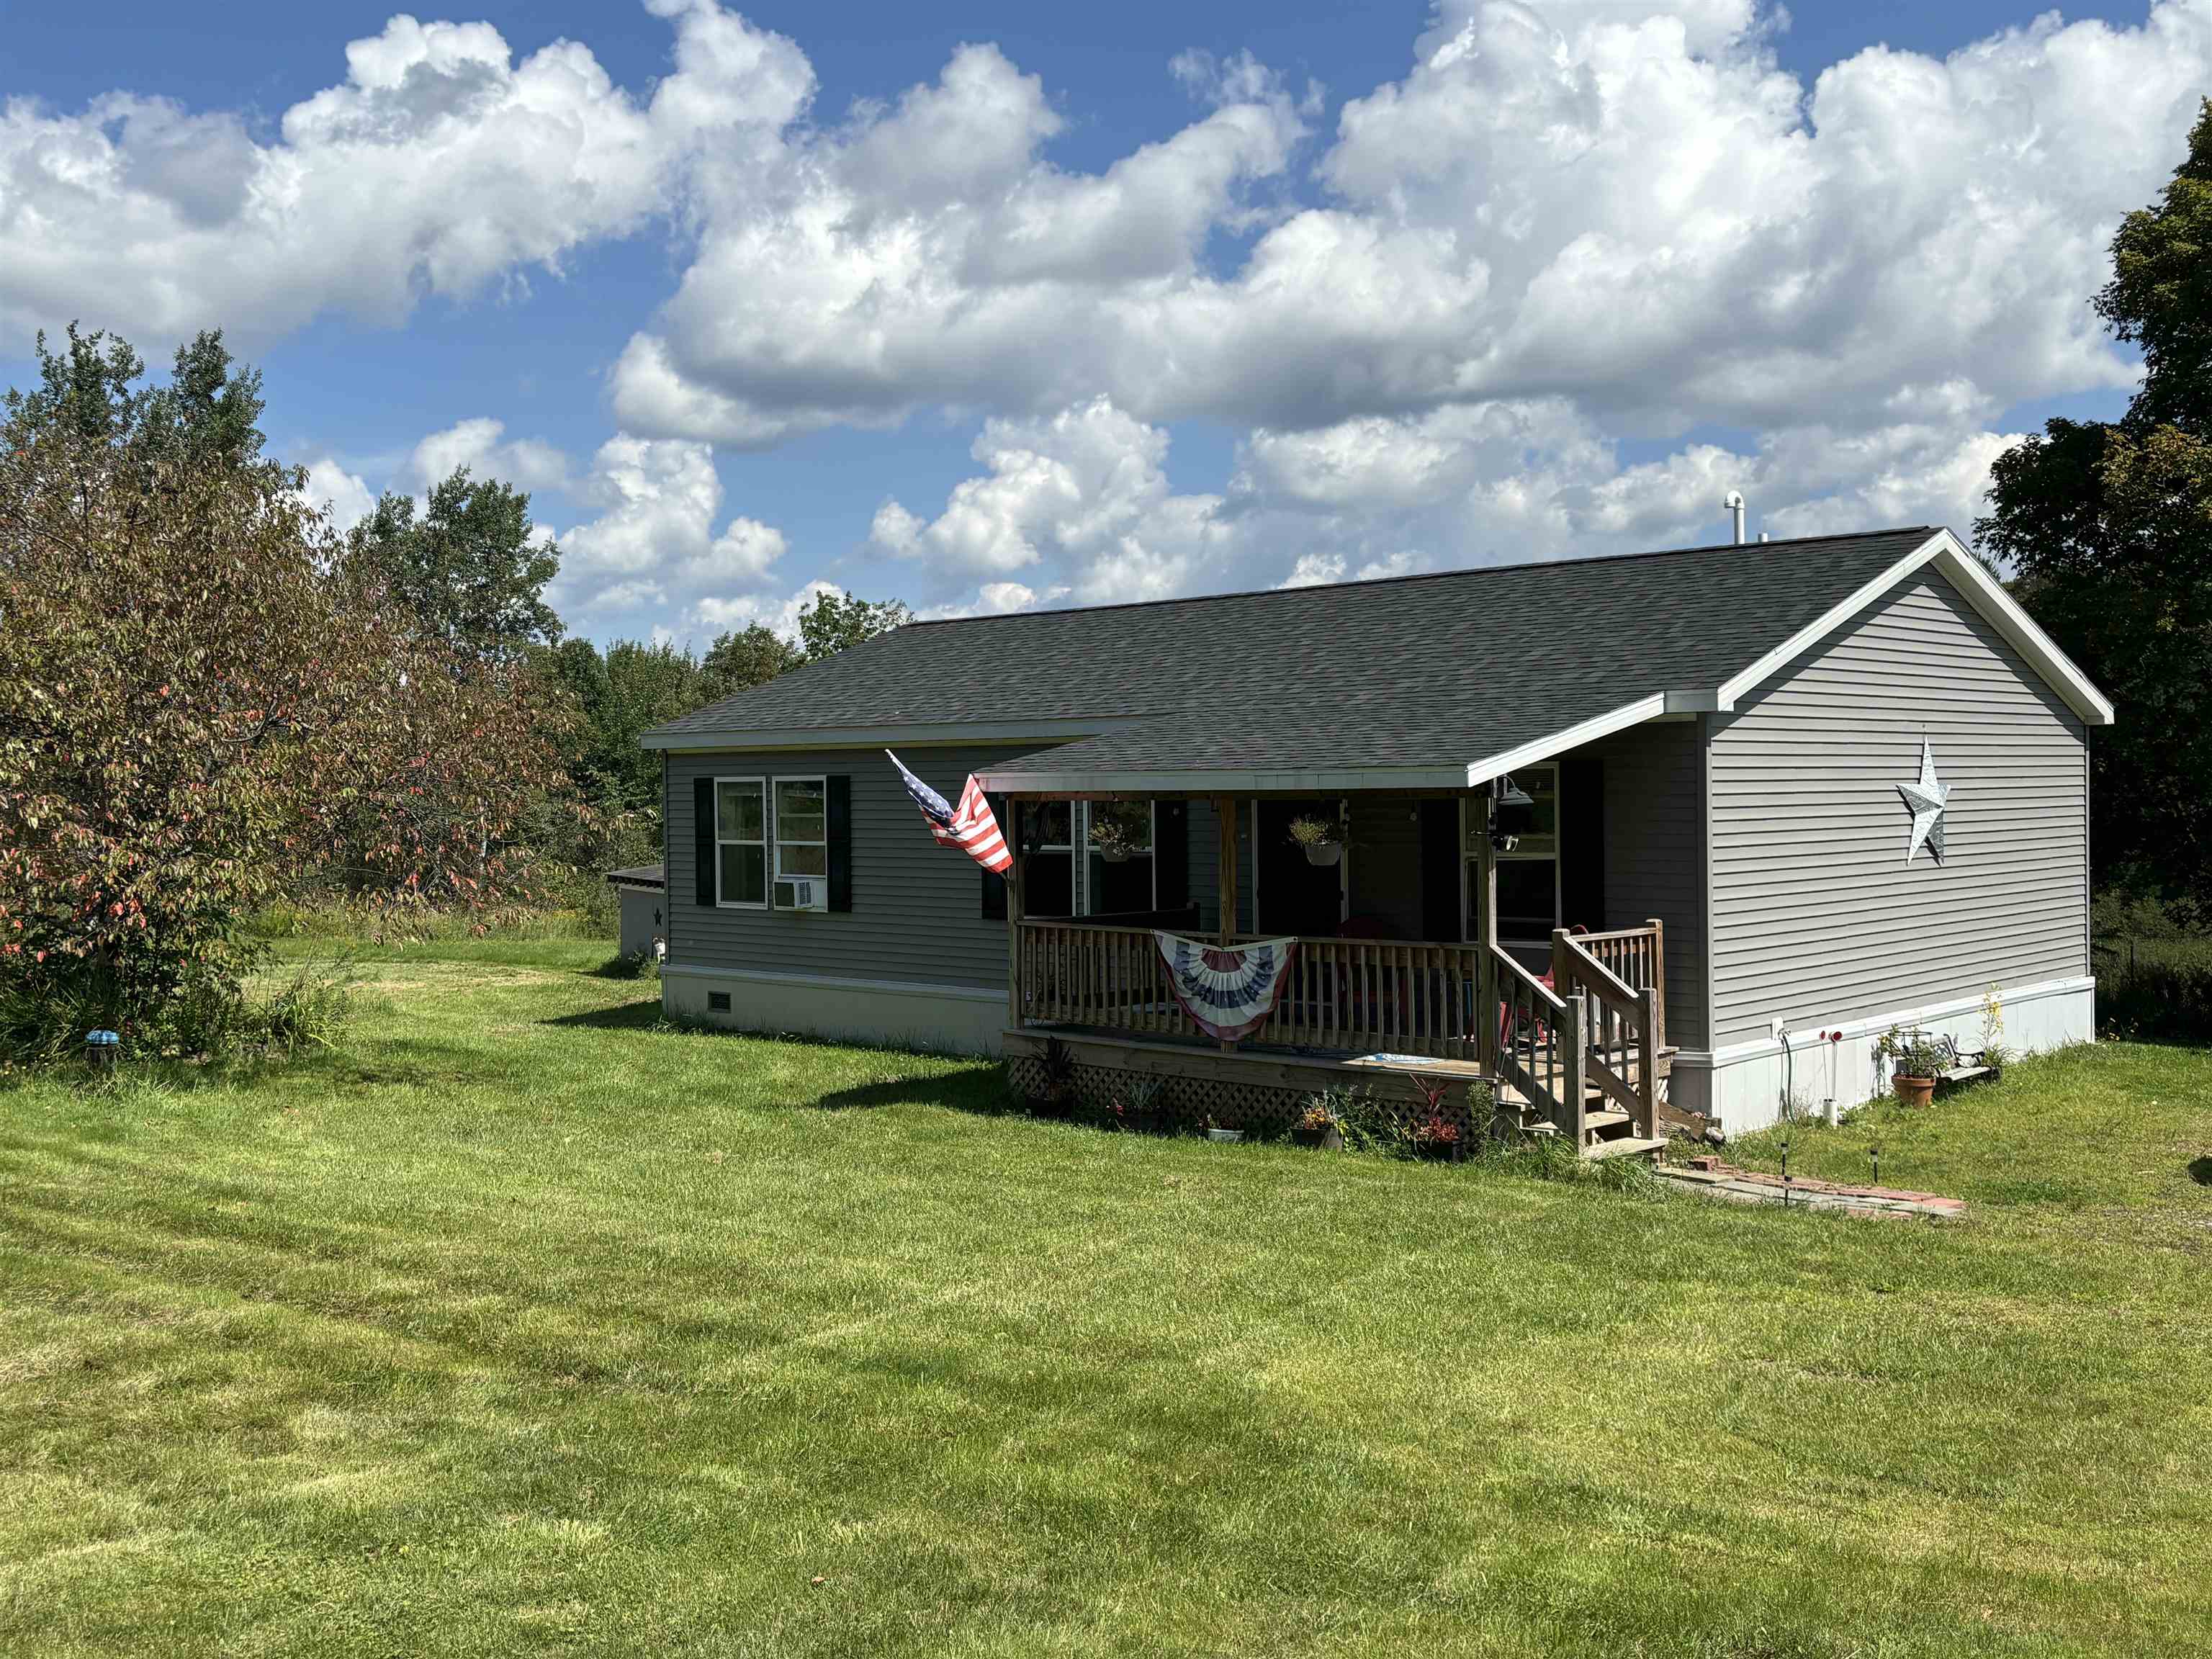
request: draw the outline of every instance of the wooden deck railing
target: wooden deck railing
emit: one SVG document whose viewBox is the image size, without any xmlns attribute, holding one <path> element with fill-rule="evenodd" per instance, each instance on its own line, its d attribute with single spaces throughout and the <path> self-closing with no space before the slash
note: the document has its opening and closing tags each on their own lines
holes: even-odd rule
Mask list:
<svg viewBox="0 0 2212 1659">
<path fill-rule="evenodd" d="M 1301 938 L 1276 1009 L 1249 1042 L 1357 1053 L 1400 1053 L 1481 1062 L 1579 1147 L 1584 1138 L 1587 1089 L 1594 1086 L 1628 1112 L 1640 1136 L 1657 1135 L 1656 1097 L 1664 1046 L 1663 935 L 1657 925 L 1586 935 L 1554 934 L 1550 986 L 1501 949 L 1471 945 Z M 1081 1026 L 1161 1039 L 1197 1039 L 1200 1035 L 1176 999 L 1152 930 L 1060 920 L 1023 920 L 1012 923 L 1012 1003 L 1021 1023 Z"/>
<path fill-rule="evenodd" d="M 1398 1052 L 1466 1060 L 1483 1059 L 1476 1017 L 1481 947 L 1464 945 L 1301 938 L 1275 1010 L 1250 1042 L 1364 1052 Z M 1195 1037 L 1200 1034 L 1175 998 L 1152 932 L 1054 920 L 1015 922 L 1014 969 L 1022 1017 L 1029 1022 L 1099 1027 L 1157 1037 Z"/>
<path fill-rule="evenodd" d="M 1664 1044 L 1663 1002 L 1663 930 L 1656 920 L 1647 928 L 1579 935 L 1559 929 L 1553 936 L 1552 982 L 1560 997 L 1583 999 L 1586 1012 L 1584 1067 L 1589 1079 L 1628 1115 L 1638 1137 L 1655 1138 L 1659 1134 L 1657 1098 Z"/>
</svg>

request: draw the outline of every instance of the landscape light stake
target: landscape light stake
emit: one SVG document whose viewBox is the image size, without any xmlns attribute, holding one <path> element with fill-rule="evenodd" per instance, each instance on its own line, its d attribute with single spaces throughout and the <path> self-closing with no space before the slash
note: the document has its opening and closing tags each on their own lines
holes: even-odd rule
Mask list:
<svg viewBox="0 0 2212 1659">
<path fill-rule="evenodd" d="M 1786 1209 L 1789 1206 L 1791 1187 L 1791 1178 L 1789 1168 L 1789 1140 L 1785 1136 L 1781 1142 L 1781 1164 L 1784 1189 L 1783 1201 Z"/>
<path fill-rule="evenodd" d="M 1869 1153 L 1872 1172 L 1872 1184 L 1879 1186 L 1879 1163 L 1880 1149 L 1878 1145 L 1869 1145 Z"/>
</svg>

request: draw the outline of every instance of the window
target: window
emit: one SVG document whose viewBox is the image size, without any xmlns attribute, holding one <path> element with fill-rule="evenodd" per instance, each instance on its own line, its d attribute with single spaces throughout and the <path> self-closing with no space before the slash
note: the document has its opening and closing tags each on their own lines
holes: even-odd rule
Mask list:
<svg viewBox="0 0 2212 1659">
<path fill-rule="evenodd" d="M 1045 918 L 1077 915 L 1075 866 L 1073 859 L 1075 804 L 1068 801 L 1030 802 L 1023 805 L 1024 908 L 1026 914 Z"/>
<path fill-rule="evenodd" d="M 1045 918 L 1149 912 L 1158 908 L 1154 803 L 1146 800 L 1089 802 L 1061 800 L 1023 803 L 1018 845 L 1023 855 L 1024 910 L 1030 916 Z"/>
<path fill-rule="evenodd" d="M 826 778 L 777 778 L 775 784 L 775 872 L 776 878 L 810 877 L 826 881 L 829 872 Z"/>
<path fill-rule="evenodd" d="M 1511 782 L 1532 800 L 1528 827 L 1512 848 L 1497 853 L 1497 937 L 1501 943 L 1547 944 L 1559 921 L 1559 799 L 1558 767 L 1546 765 L 1522 769 L 1512 774 Z M 1475 798 L 1467 814 L 1467 934 L 1470 939 L 1480 937 L 1480 838 L 1487 833 L 1480 798 Z"/>
<path fill-rule="evenodd" d="M 767 902 L 767 823 L 764 780 L 757 778 L 730 778 L 715 780 L 716 819 L 717 903 L 723 906 L 764 908 Z"/>
<path fill-rule="evenodd" d="M 1149 800 L 1082 802 L 1079 806 L 1088 850 L 1084 881 L 1082 914 L 1107 915 L 1157 909 L 1153 804 Z"/>
</svg>

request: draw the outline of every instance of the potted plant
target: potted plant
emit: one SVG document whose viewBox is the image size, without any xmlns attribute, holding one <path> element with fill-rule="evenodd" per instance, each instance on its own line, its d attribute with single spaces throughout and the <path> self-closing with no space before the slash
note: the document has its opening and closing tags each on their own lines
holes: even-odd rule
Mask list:
<svg viewBox="0 0 2212 1659">
<path fill-rule="evenodd" d="M 1417 1119 L 1411 1127 L 1410 1139 L 1414 1154 L 1421 1158 L 1458 1162 L 1463 1154 L 1463 1138 L 1461 1127 L 1438 1111 Z"/>
<path fill-rule="evenodd" d="M 1288 831 L 1291 840 L 1302 848 L 1310 864 L 1317 866 L 1333 866 L 1340 861 L 1343 848 L 1340 827 L 1333 820 L 1310 816 L 1301 816 L 1290 822 Z"/>
<path fill-rule="evenodd" d="M 1875 1044 L 1876 1055 L 1893 1063 L 1892 1086 L 1898 1102 L 1910 1108 L 1930 1105 L 1937 1079 L 1955 1058 L 1955 1048 L 1948 1038 L 1929 1036 L 1916 1027 L 1908 1031 L 1893 1027 Z"/>
<path fill-rule="evenodd" d="M 1060 1039 L 1048 1039 L 1042 1058 L 1042 1086 L 1030 1095 L 1031 1112 L 1039 1116 L 1066 1117 L 1071 1113 L 1077 1093 L 1076 1063 L 1072 1051 Z"/>
<path fill-rule="evenodd" d="M 1453 1083 L 1449 1078 L 1414 1075 L 1408 1079 L 1419 1101 L 1408 1129 L 1407 1140 L 1415 1157 L 1456 1162 L 1463 1156 L 1464 1136 L 1462 1126 L 1448 1108 L 1447 1099 Z"/>
<path fill-rule="evenodd" d="M 1219 1126 L 1209 1114 L 1204 1120 L 1205 1136 L 1209 1141 L 1231 1144 L 1242 1142 L 1245 1137 L 1244 1130 L 1226 1128 Z"/>
<path fill-rule="evenodd" d="M 1292 1138 L 1300 1145 L 1330 1151 L 1342 1150 L 1345 1146 L 1342 1105 L 1334 1091 L 1310 1096 L 1299 1117 L 1292 1127 Z"/>
</svg>

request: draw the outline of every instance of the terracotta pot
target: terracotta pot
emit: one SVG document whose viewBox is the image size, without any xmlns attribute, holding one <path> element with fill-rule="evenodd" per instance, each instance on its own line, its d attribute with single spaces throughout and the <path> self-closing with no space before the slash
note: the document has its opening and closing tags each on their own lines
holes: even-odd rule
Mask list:
<svg viewBox="0 0 2212 1659">
<path fill-rule="evenodd" d="M 1305 844 L 1303 849 L 1309 864 L 1321 867 L 1334 866 L 1339 863 L 1342 854 L 1341 842 Z"/>
<path fill-rule="evenodd" d="M 1931 1104 L 1936 1084 L 1934 1078 L 1911 1077 L 1900 1073 L 1893 1075 L 1893 1085 L 1895 1097 L 1900 1103 L 1908 1107 L 1926 1107 Z"/>
</svg>

